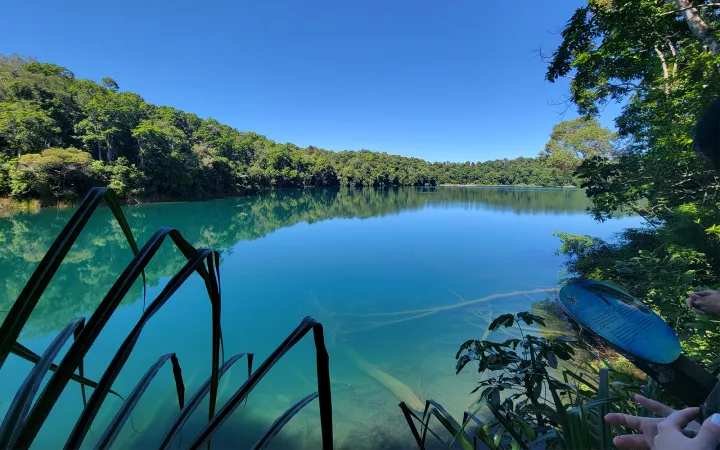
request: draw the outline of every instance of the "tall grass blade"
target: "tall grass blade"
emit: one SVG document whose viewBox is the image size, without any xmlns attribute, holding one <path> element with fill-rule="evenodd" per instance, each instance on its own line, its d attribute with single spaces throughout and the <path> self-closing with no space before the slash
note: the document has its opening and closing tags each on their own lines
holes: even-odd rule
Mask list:
<svg viewBox="0 0 720 450">
<path fill-rule="evenodd" d="M 476 441 L 478 437 L 490 450 L 496 450 L 497 446 L 495 445 L 493 440 L 487 432 L 486 429 L 486 424 L 476 416 L 477 412 L 481 409 L 482 405 L 478 405 L 474 412 L 466 411 L 463 415 L 463 431 L 471 421 L 475 423 L 478 427 L 476 431 Z"/>
<path fill-rule="evenodd" d="M 503 427 L 512 437 L 519 446 L 521 448 L 524 450 L 529 450 L 529 448 L 522 438 L 517 432 L 511 424 L 502 415 L 495 407 L 488 403 L 487 405 L 490 410 Z M 586 448 L 585 446 L 580 448 Z"/>
<path fill-rule="evenodd" d="M 128 335 L 112 359 L 99 382 L 98 388 L 93 392 L 88 405 L 84 409 L 66 443 L 66 448 L 79 448 L 108 393 L 110 388 L 117 378 L 132 352 L 145 326 L 154 315 L 160 310 L 183 283 L 196 271 L 198 266 L 202 265 L 206 259 L 212 258 L 213 251 L 201 249 L 190 259 L 178 273 L 174 275 L 161 292 L 144 312 L 132 330 Z M 177 391 L 181 406 L 184 402 L 184 392 Z"/>
<path fill-rule="evenodd" d="M 75 318 L 70 321 L 51 343 L 20 386 L 7 412 L 0 428 L 0 448 L 9 448 L 14 447 L 14 441 L 23 425 L 32 403 L 51 364 L 66 343 L 74 334 L 77 329 L 82 328 L 85 318 Z"/>
<path fill-rule="evenodd" d="M 182 428 L 193 413 L 201 403 L 210 390 L 211 378 L 208 378 L 205 382 L 196 392 L 172 423 L 159 446 L 160 450 L 168 447 L 177 434 Z M 233 356 L 225 362 L 218 372 L 220 378 L 224 375 L 226 371 L 230 369 L 234 363 L 244 356 L 247 356 L 248 364 L 248 377 L 252 374 L 253 354 L 241 353 Z"/>
<path fill-rule="evenodd" d="M 313 400 L 318 397 L 318 393 L 314 392 L 301 400 L 292 406 L 281 415 L 271 426 L 266 432 L 251 448 L 255 450 L 260 450 L 265 448 L 270 442 L 293 417 Z"/>
<path fill-rule="evenodd" d="M 589 436 L 586 424 L 586 415 L 582 405 L 567 411 L 567 416 L 568 428 L 563 430 L 566 438 L 566 447 L 569 449 L 587 449 L 591 448 L 589 444 L 588 437 Z M 569 434 L 570 439 L 567 439 Z"/>
<path fill-rule="evenodd" d="M 566 408 L 556 390 L 553 386 L 552 380 L 549 375 L 546 375 L 547 385 L 552 397 L 555 410 L 557 414 L 558 421 L 563 431 L 563 437 L 565 440 L 567 448 L 580 448 L 572 445 L 572 437 L 567 431 L 571 430 L 568 420 L 568 416 Z M 571 442 L 567 442 L 569 438 Z"/>
<path fill-rule="evenodd" d="M 399 406 L 411 426 L 411 430 L 415 430 L 413 433 L 414 437 L 417 433 L 417 441 L 419 449 L 423 450 L 425 447 L 425 437 L 428 430 L 436 439 L 440 443 L 446 448 L 450 448 L 444 439 L 427 426 L 429 420 L 432 416 L 432 414 L 428 414 L 429 403 L 426 403 L 425 409 L 423 413 L 423 418 L 418 417 L 416 413 L 405 404 L 405 402 L 401 402 Z M 421 438 L 412 420 L 412 418 L 416 419 L 420 423 L 423 430 L 423 434 Z"/>
<path fill-rule="evenodd" d="M 119 304 L 155 254 L 166 237 L 170 236 L 172 240 L 188 260 L 195 255 L 196 251 L 180 234 L 177 230 L 169 228 L 160 228 L 135 256 L 112 287 L 88 321 L 80 336 L 72 345 L 44 389 L 32 410 L 25 425 L 18 438 L 17 445 L 24 448 L 30 446 L 72 375 Z M 206 283 L 206 287 L 211 287 L 210 276 L 202 264 L 197 270 Z M 220 330 L 213 327 L 213 351 L 220 347 L 215 343 L 219 341 Z M 217 290 L 209 293 L 213 307 L 219 303 L 219 298 L 215 298 L 217 294 Z M 213 390 L 211 385 L 211 395 L 217 395 L 217 383 Z M 217 376 L 218 366 L 212 366 L 213 375 Z M 213 362 L 217 359 L 217 355 L 213 355 Z"/>
<path fill-rule="evenodd" d="M 81 394 L 84 409 L 87 405 L 87 395 L 85 387 L 83 384 L 80 384 Z M 75 328 L 73 334 L 76 341 L 81 333 L 84 326 L 84 323 L 83 324 Z M 82 359 L 81 360 L 78 369 L 78 375 L 84 378 L 84 363 Z M 83 320 L 84 321 L 84 317 Z"/>
<path fill-rule="evenodd" d="M 420 436 L 418 431 L 412 419 L 415 415 L 405 403 L 401 402 L 399 405 L 400 408 L 415 440 L 419 448 L 422 448 L 421 443 Z"/>
<path fill-rule="evenodd" d="M 209 275 L 205 279 L 208 292 L 212 307 L 211 311 L 212 323 L 212 366 L 208 418 L 210 421 L 214 416 L 216 408 L 219 379 L 218 369 L 221 365 L 220 360 L 220 351 L 222 344 L 221 319 L 221 298 L 220 289 L 219 256 L 219 252 L 214 252 L 213 257 L 207 259 L 208 266 L 206 271 Z"/>
<path fill-rule="evenodd" d="M 15 343 L 12 350 L 12 354 L 13 354 L 32 363 L 36 364 L 40 360 L 40 356 L 35 353 L 31 350 L 19 343 Z M 90 388 L 97 388 L 98 384 L 95 382 L 79 375 L 73 374 L 71 380 Z M 121 395 L 111 389 L 109 393 L 117 397 L 124 402 L 124 399 Z M 54 372 L 57 370 L 58 366 L 54 364 L 51 364 L 48 370 Z"/>
<path fill-rule="evenodd" d="M 99 203 L 104 200 L 115 216 L 134 254 L 139 252 L 134 238 L 113 191 L 107 188 L 93 188 L 88 193 L 66 225 L 38 265 L 0 326 L 0 366 L 1 368 L 19 337 L 21 331 L 58 268 Z"/>
<path fill-rule="evenodd" d="M 179 390 L 183 383 L 179 363 L 175 354 L 171 353 L 160 357 L 156 363 L 151 366 L 130 394 L 127 399 L 113 419 L 96 445 L 96 449 L 105 449 L 110 447 L 114 441 L 133 410 L 152 381 L 167 361 L 170 360 L 172 364 L 175 383 Z"/>
<path fill-rule="evenodd" d="M 453 437 L 453 442 L 457 441 L 464 450 L 473 450 L 474 446 L 470 438 L 457 421 L 446 411 L 442 405 L 432 400 L 426 402 L 433 406 L 429 411 L 431 415 L 436 417 L 441 424 Z"/>
<path fill-rule="evenodd" d="M 590 382 L 590 380 L 586 380 L 580 373 L 580 375 L 576 374 L 569 370 L 567 370 L 563 372 L 567 376 L 571 377 L 589 389 L 593 391 L 597 391 L 599 387 L 595 385 Z"/>
<path fill-rule="evenodd" d="M 322 449 L 329 449 L 333 448 L 332 431 L 332 421 L 331 398 L 329 376 L 329 363 L 324 341 L 322 325 L 310 317 L 306 317 L 301 323 L 271 354 L 218 411 L 211 421 L 202 429 L 189 446 L 192 449 L 196 449 L 209 439 L 214 432 L 222 425 L 272 367 L 312 329 L 316 350 L 316 359 L 322 440 Z"/>
</svg>

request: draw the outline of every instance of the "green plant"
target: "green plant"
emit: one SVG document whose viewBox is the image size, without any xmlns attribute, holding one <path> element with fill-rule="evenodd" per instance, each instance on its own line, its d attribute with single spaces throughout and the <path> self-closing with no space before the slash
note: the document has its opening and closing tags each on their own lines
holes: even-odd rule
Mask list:
<svg viewBox="0 0 720 450">
<path fill-rule="evenodd" d="M 319 391 L 302 400 L 282 416 L 257 445 L 259 449 L 268 442 L 286 422 L 314 398 L 319 397 L 323 444 L 326 449 L 332 447 L 332 421 L 328 357 L 324 342 L 322 325 L 308 317 L 253 373 L 252 368 L 253 354 L 241 354 L 233 356 L 225 362 L 220 323 L 220 303 L 219 252 L 206 249 L 194 249 L 176 229 L 160 228 L 142 248 L 138 248 L 113 191 L 107 188 L 95 188 L 90 191 L 43 258 L 0 326 L 0 369 L 11 353 L 34 363 L 34 367 L 16 394 L 0 426 L 0 447 L 29 448 L 70 380 L 80 383 L 84 407 L 65 445 L 68 449 L 81 446 L 98 411 L 108 394 L 120 396 L 110 389 L 130 355 L 145 325 L 172 297 L 173 293 L 195 272 L 204 280 L 212 312 L 212 367 L 210 376 L 187 404 L 180 363 L 174 353 L 162 355 L 137 384 L 100 438 L 99 447 L 105 448 L 111 445 L 145 391 L 167 361 L 171 362 L 180 411 L 165 434 L 162 447 L 167 448 L 193 411 L 209 395 L 208 422 L 189 447 L 196 448 L 205 443 L 235 408 L 242 402 L 276 362 L 312 329 L 314 337 Z M 55 273 L 95 209 L 104 201 L 113 213 L 135 255 L 90 318 L 74 318 L 69 322 L 40 357 L 16 342 L 20 333 Z M 101 331 L 135 281 L 140 277 L 145 280 L 145 268 L 168 236 L 187 259 L 185 265 L 172 277 L 159 295 L 149 303 L 142 316 L 114 356 L 97 383 L 83 377 L 83 359 Z M 248 359 L 248 379 L 224 405 L 217 405 L 218 382 L 229 367 L 244 356 Z M 58 365 L 53 362 L 63 347 L 72 338 L 72 344 Z M 50 379 L 34 401 L 47 371 L 53 372 Z M 85 388 L 94 389 L 88 400 Z"/>
<path fill-rule="evenodd" d="M 462 423 L 457 422 L 437 403 L 429 401 L 422 416 L 401 403 L 401 408 L 419 447 L 424 449 L 428 432 L 449 447 L 455 442 L 465 450 L 477 449 L 480 443 L 492 450 L 511 448 L 531 449 L 542 443 L 546 448 L 561 449 L 612 449 L 612 431 L 602 418 L 608 412 L 622 412 L 635 415 L 639 413 L 632 394 L 641 392 L 650 395 L 646 381 L 630 374 L 616 371 L 609 363 L 602 361 L 602 368 L 587 362 L 588 356 L 583 344 L 568 336 L 560 336 L 550 339 L 533 335 L 537 330 L 530 328 L 536 324 L 544 326 L 544 318 L 528 312 L 504 314 L 494 319 L 489 326 L 490 332 L 512 327 L 517 328 L 518 336 L 499 342 L 488 340 L 469 340 L 462 344 L 456 356 L 458 373 L 471 363 L 477 363 L 481 380 L 474 392 L 481 391 L 475 410 L 465 412 Z M 430 421 L 433 416 L 450 435 L 450 439 L 443 439 L 432 427 Z M 416 428 L 415 421 L 420 422 L 420 429 Z"/>
</svg>

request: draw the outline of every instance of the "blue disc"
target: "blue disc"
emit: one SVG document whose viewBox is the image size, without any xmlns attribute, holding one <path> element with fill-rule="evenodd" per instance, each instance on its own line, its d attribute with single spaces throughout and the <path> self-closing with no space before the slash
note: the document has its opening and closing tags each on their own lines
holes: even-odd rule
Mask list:
<svg viewBox="0 0 720 450">
<path fill-rule="evenodd" d="M 582 325 L 625 352 L 651 362 L 665 364 L 673 362 L 680 356 L 681 350 L 679 339 L 670 326 L 649 308 L 618 285 L 591 280 L 583 280 L 569 283 L 560 290 L 560 302 L 570 316 Z"/>
</svg>

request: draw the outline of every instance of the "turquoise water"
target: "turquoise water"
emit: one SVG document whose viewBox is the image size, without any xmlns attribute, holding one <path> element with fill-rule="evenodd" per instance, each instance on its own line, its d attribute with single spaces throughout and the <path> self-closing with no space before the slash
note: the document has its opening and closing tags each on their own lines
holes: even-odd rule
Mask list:
<svg viewBox="0 0 720 450">
<path fill-rule="evenodd" d="M 622 228 L 640 225 L 638 218 L 625 218 L 598 224 L 584 212 L 589 203 L 582 191 L 445 187 L 372 190 L 278 190 L 258 196 L 193 203 L 150 204 L 124 208 L 140 245 L 160 226 L 177 227 L 193 245 L 221 250 L 222 321 L 226 356 L 241 352 L 254 352 L 257 365 L 309 314 L 325 324 L 330 355 L 336 444 L 340 448 L 412 448 L 412 438 L 397 407 L 400 390 L 388 385 L 386 374 L 420 400 L 434 398 L 459 417 L 477 397 L 469 394 L 479 376 L 468 369 L 456 377 L 453 358 L 460 342 L 483 335 L 489 316 L 529 309 L 531 304 L 552 295 L 541 290 L 556 287 L 563 260 L 554 254 L 560 242 L 551 234 L 557 230 L 609 238 Z M 72 317 L 90 314 L 132 255 L 109 211 L 101 209 L 91 220 L 33 314 L 20 341 L 39 354 Z M 148 367 L 163 353 L 177 352 L 189 396 L 210 374 L 210 309 L 201 280 L 194 275 L 149 323 L 114 389 L 127 395 Z M 315 389 L 313 340 L 307 338 L 277 365 L 212 440 L 215 448 L 247 447 L 290 405 Z M 71 212 L 46 210 L 39 213 L 0 220 L 0 270 L 4 291 L 0 310 L 6 311 Z M 153 384 L 120 437 L 117 447 L 153 447 L 178 408 L 170 368 L 166 367 Z M 85 360 L 86 376 L 96 380 L 142 312 L 142 290 L 139 284 L 129 293 Z M 83 406 L 77 384 L 70 384 L 35 443 L 37 448 L 56 448 L 64 442 Z M 277 436 L 274 448 L 319 448 L 318 404 L 312 403 Z M 148 300 L 154 297 L 185 260 L 167 243 L 147 269 Z M 6 409 L 31 364 L 12 357 L 1 370 L 0 411 Z M 93 446 L 121 403 L 110 398 L 104 406 L 84 445 Z M 221 399 L 227 399 L 245 378 L 242 361 L 221 381 Z M 196 433 L 208 409 L 202 408 L 173 447 L 182 448 Z M 371 315 L 445 307 L 430 314 Z M 470 302 L 494 294 L 509 294 L 486 302 Z"/>
</svg>

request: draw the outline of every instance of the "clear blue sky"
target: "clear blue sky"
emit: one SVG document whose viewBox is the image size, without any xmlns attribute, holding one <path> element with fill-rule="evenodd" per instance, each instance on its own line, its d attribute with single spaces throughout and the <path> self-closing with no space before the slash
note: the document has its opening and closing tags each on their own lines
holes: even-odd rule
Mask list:
<svg viewBox="0 0 720 450">
<path fill-rule="evenodd" d="M 106 75 L 116 80 L 122 89 L 138 93 L 148 101 L 212 117 L 244 131 L 255 131 L 275 140 L 336 150 L 365 148 L 433 160 L 465 161 L 536 155 L 543 148 L 553 125 L 561 119 L 551 102 L 565 99 L 567 83 L 550 84 L 544 80 L 545 67 L 534 52 L 541 47 L 549 54 L 560 41 L 559 30 L 582 0 L 496 2 L 485 0 L 139 0 L 115 2 L 80 0 L 28 0 L 6 2 L 2 8 L 5 19 L 0 30 L 0 54 L 18 53 L 69 67 L 77 77 L 98 80 Z M 565 118 L 576 117 L 573 108 Z"/>
</svg>

